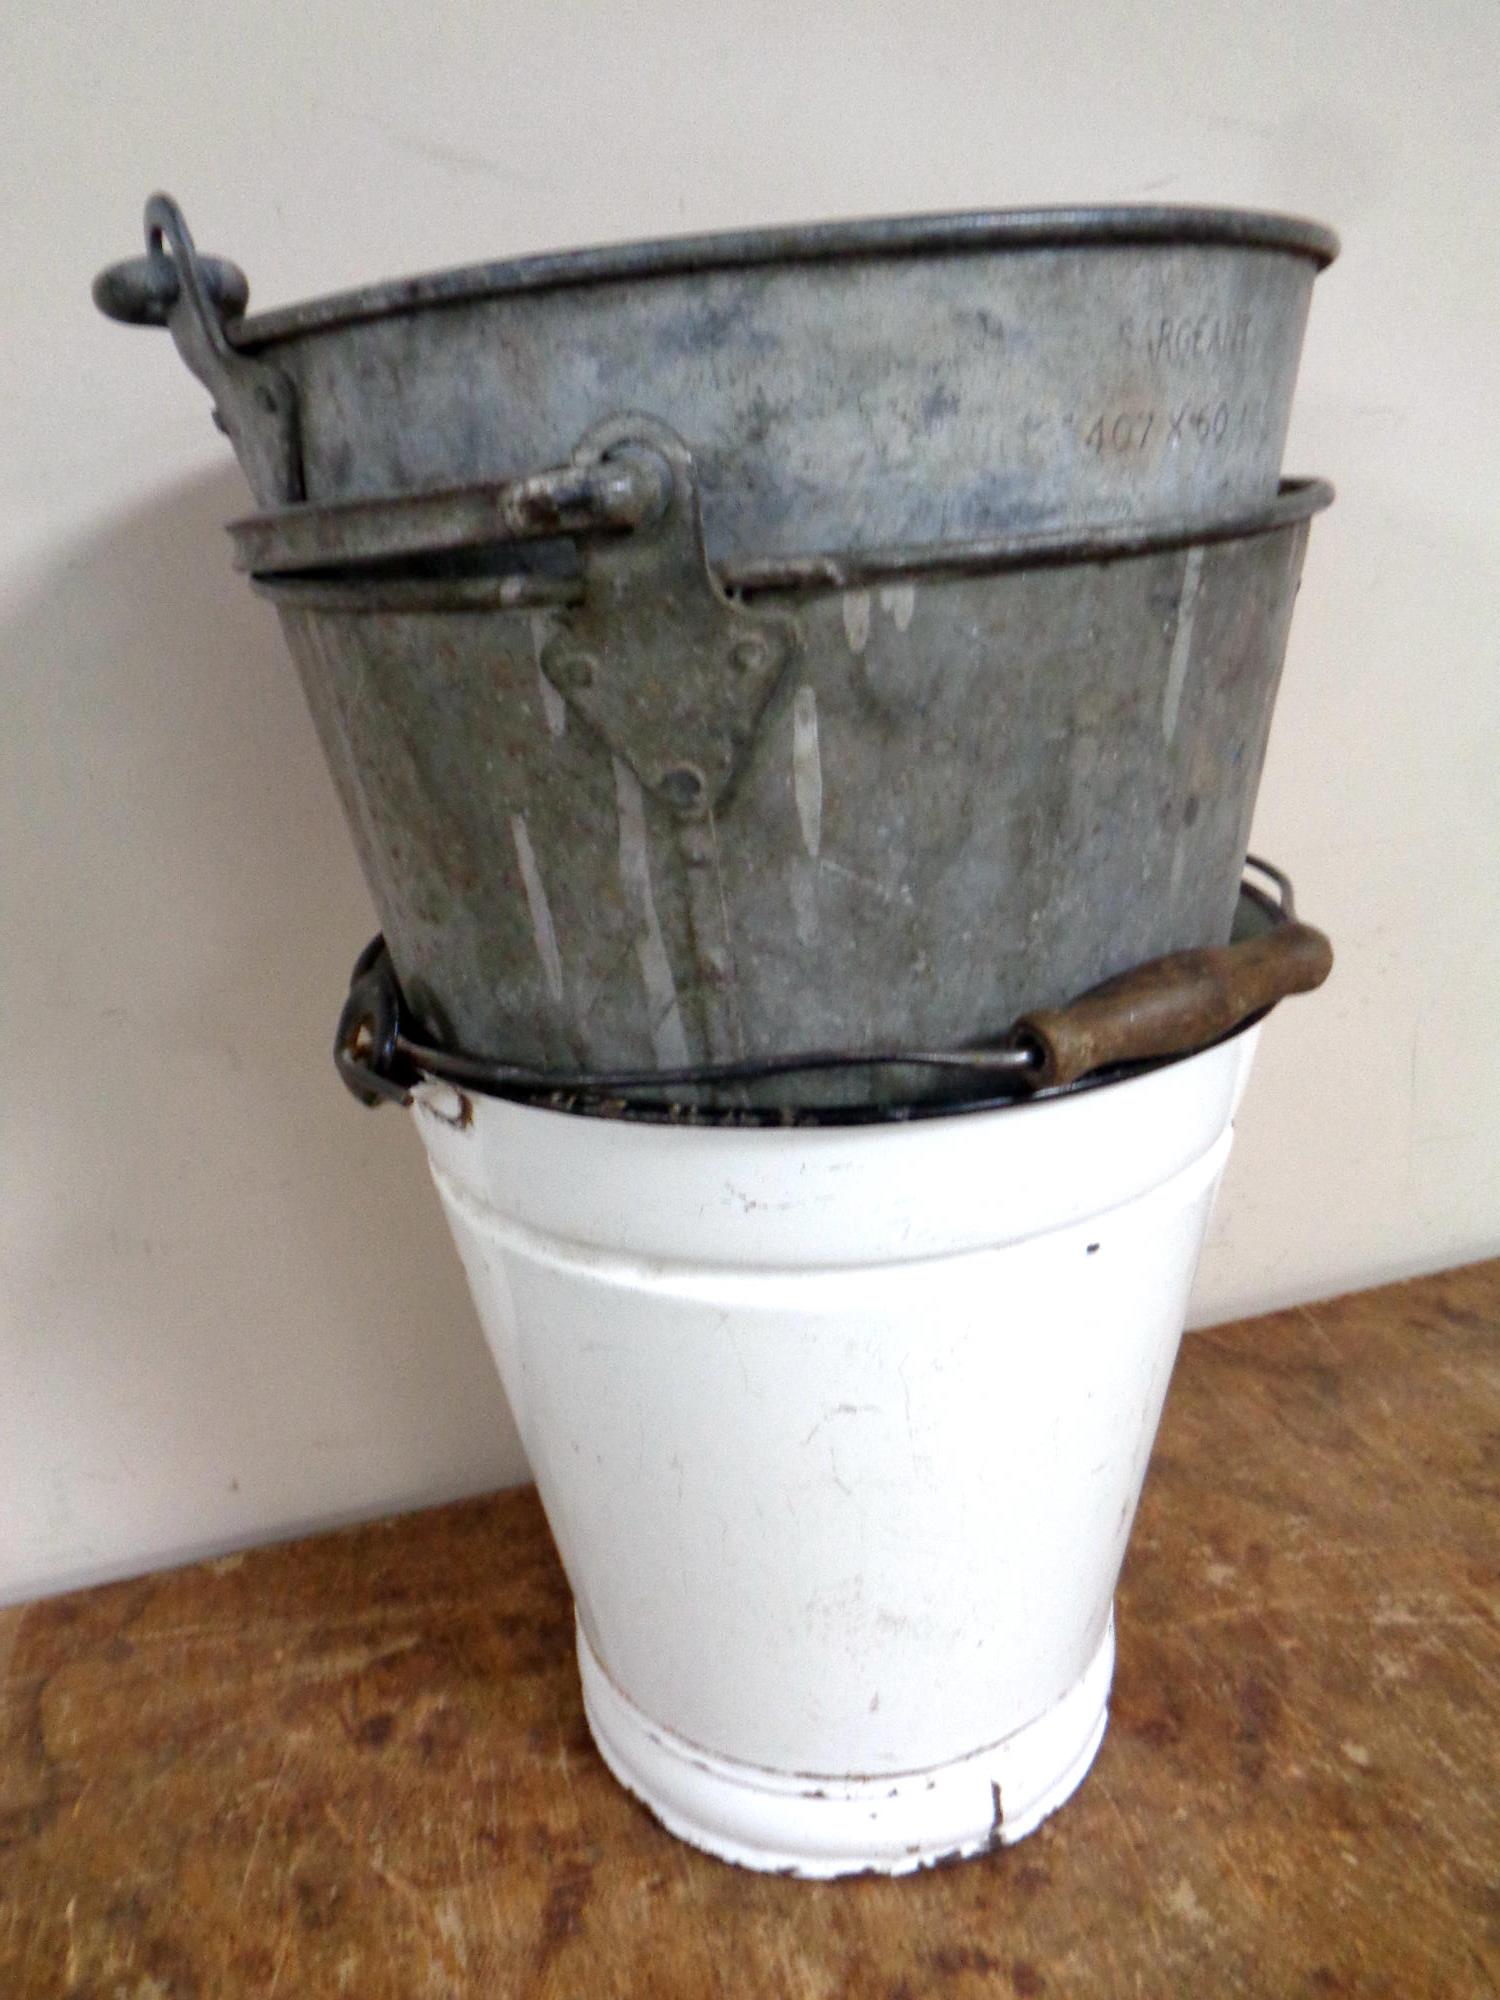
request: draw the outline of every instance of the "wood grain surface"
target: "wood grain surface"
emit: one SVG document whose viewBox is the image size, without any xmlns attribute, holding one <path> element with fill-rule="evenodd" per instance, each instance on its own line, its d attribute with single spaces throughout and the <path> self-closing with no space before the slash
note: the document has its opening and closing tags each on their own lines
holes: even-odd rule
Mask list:
<svg viewBox="0 0 1500 2000">
<path fill-rule="evenodd" d="M 1180 1362 L 1120 1593 L 1119 1663 L 1110 1729 L 1094 1772 L 1072 1803 L 1017 1848 L 910 1879 L 814 1885 L 741 1873 L 679 1845 L 613 1783 L 591 1747 L 579 1704 L 568 1593 L 529 1489 L 0 1613 L 0 1994 L 98 2000 L 467 1996 L 679 2000 L 977 2000 L 977 1996 L 1483 1995 L 1500 1987 L 1500 1533 L 1500 1262 L 1194 1335 Z"/>
</svg>

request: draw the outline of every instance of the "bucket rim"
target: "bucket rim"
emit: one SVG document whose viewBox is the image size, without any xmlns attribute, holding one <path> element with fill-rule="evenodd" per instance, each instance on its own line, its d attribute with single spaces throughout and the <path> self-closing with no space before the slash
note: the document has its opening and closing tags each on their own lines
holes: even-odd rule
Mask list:
<svg viewBox="0 0 1500 2000">
<path fill-rule="evenodd" d="M 475 263 L 384 281 L 279 307 L 229 322 L 226 331 L 233 346 L 248 353 L 303 336 L 432 308 L 574 287 L 790 264 L 973 252 L 992 249 L 1045 250 L 1083 246 L 1196 245 L 1276 252 L 1307 258 L 1321 271 L 1339 255 L 1336 232 L 1308 218 L 1266 210 L 1178 205 L 1106 205 L 936 212 L 763 227 L 635 240 Z"/>
<path fill-rule="evenodd" d="M 721 589 L 736 599 L 849 591 L 907 579 L 939 580 L 1149 558 L 1178 548 L 1219 545 L 1297 529 L 1333 504 L 1336 489 L 1325 478 L 1296 476 L 1282 478 L 1274 500 L 1203 521 L 1186 518 L 1139 520 L 1014 533 L 971 540 L 753 557 L 710 563 Z M 547 570 L 464 575 L 410 573 L 400 559 L 342 563 L 333 551 L 319 569 L 250 569 L 247 552 L 279 518 L 275 513 L 244 517 L 227 528 L 253 589 L 281 609 L 345 615 L 529 612 L 575 603 L 579 579 Z M 366 519 L 380 502 L 304 504 L 280 512 L 335 520 L 342 507 Z M 399 496 L 392 506 L 408 506 L 425 496 Z"/>
<path fill-rule="evenodd" d="M 504 1104 L 511 1110 L 597 1123 L 655 1126 L 679 1132 L 798 1133 L 896 1127 L 1033 1110 L 1137 1082 L 1182 1065 L 1201 1060 L 1257 1031 L 1272 1009 L 1254 1014 L 1214 1040 L 1190 1051 L 1113 1066 L 1072 1082 L 1023 1094 L 994 1092 L 893 1103 L 761 1107 L 685 1106 L 635 1097 L 600 1099 L 562 1093 L 545 1096 L 482 1090 L 471 1082 L 455 1083 L 424 1071 L 412 1088 L 411 1103 L 429 1108 L 440 1121 L 466 1130 L 473 1119 L 472 1098 Z M 449 1098 L 459 1105 L 455 1113 L 446 1109 Z M 1255 900 L 1255 892 L 1245 890 L 1246 901 Z"/>
<path fill-rule="evenodd" d="M 347 1088 L 367 1106 L 389 1099 L 410 1107 L 434 1087 L 449 1094 L 457 1108 L 435 1114 L 465 1128 L 471 1121 L 474 1095 L 568 1116 L 695 1129 L 806 1129 L 899 1124 L 1042 1104 L 1119 1084 L 1205 1055 L 1254 1030 L 1278 1003 L 1273 999 L 1210 1040 L 1187 1050 L 1112 1063 L 1074 1080 L 1020 1091 L 993 1086 L 936 1097 L 822 1106 L 687 1106 L 669 1099 L 643 1098 L 618 1077 L 499 1079 L 496 1065 L 456 1052 L 412 1042 L 401 1033 L 400 994 L 381 934 L 376 934 L 356 964 L 334 1044 L 335 1063 Z M 1246 854 L 1231 933 L 1237 940 L 1260 936 L 1297 922 L 1294 892 L 1288 875 L 1261 856 Z M 877 1066 L 900 1068 L 900 1055 L 873 1059 Z M 403 1079 L 389 1064 L 406 1063 L 410 1073 Z M 371 982 L 380 987 L 380 999 L 372 999 Z M 824 1066 L 814 1059 L 799 1066 Z"/>
<path fill-rule="evenodd" d="M 1102 563 L 1160 554 L 1174 549 L 1252 539 L 1303 525 L 1333 504 L 1336 491 L 1329 480 L 1311 476 L 1285 476 L 1272 500 L 1205 520 L 1187 518 L 1134 520 L 1019 532 L 945 544 L 902 545 L 873 549 L 748 558 L 719 565 L 725 589 L 748 598 L 770 592 L 842 591 L 903 577 L 935 575 L 980 576 L 1012 570 Z"/>
</svg>

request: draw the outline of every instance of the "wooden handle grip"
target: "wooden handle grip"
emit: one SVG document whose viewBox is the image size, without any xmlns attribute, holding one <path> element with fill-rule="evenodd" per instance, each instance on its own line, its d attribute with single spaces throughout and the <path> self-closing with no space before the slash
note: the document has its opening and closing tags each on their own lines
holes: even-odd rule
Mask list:
<svg viewBox="0 0 1500 2000">
<path fill-rule="evenodd" d="M 1152 960 L 1098 986 L 1061 1008 L 1034 1012 L 1017 1023 L 1016 1035 L 1036 1049 L 1041 1063 L 1035 1079 L 1039 1087 L 1071 1083 L 1099 1069 L 1121 1063 L 1186 1053 L 1218 1039 L 1258 1012 L 1293 994 L 1315 990 L 1327 977 L 1333 962 L 1332 946 L 1320 930 L 1293 921 L 1264 934 L 1226 947 L 1183 951 Z"/>
</svg>

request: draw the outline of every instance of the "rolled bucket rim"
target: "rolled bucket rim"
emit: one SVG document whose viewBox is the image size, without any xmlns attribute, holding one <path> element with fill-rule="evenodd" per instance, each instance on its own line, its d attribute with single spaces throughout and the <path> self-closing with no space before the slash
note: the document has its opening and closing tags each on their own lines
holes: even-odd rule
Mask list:
<svg viewBox="0 0 1500 2000">
<path fill-rule="evenodd" d="M 957 1098 L 893 1103 L 751 1107 L 693 1106 L 634 1097 L 611 1099 L 512 1093 L 422 1073 L 412 1091 L 412 1101 L 447 1123 L 464 1128 L 473 1116 L 461 1101 L 474 1096 L 524 1111 L 611 1124 L 658 1126 L 684 1132 L 799 1133 L 893 1127 L 1026 1110 L 1135 1082 L 1177 1065 L 1193 1062 L 1259 1029 L 1272 1009 L 1268 1007 L 1241 1021 L 1220 1037 L 1195 1049 L 1117 1065 L 1074 1081 L 1025 1093 L 988 1093 Z M 444 1108 L 440 1092 L 460 1101 L 452 1116 Z M 1241 891 L 1247 899 L 1258 900 L 1252 890 Z"/>
<path fill-rule="evenodd" d="M 942 211 L 649 238 L 479 262 L 375 283 L 267 310 L 227 324 L 228 339 L 242 352 L 256 351 L 285 341 L 417 311 L 575 287 L 763 267 L 1004 249 L 1023 251 L 1083 247 L 1204 246 L 1263 251 L 1305 257 L 1321 271 L 1339 255 L 1339 238 L 1326 224 L 1276 211 L 1193 205 L 1087 205 L 995 210 Z"/>
<path fill-rule="evenodd" d="M 562 1115 L 615 1123 L 662 1125 L 684 1130 L 799 1130 L 898 1125 L 1023 1108 L 1112 1087 L 1202 1056 L 1256 1029 L 1274 1008 L 1274 1001 L 1208 1042 L 1191 1049 L 1114 1064 L 1073 1081 L 1020 1092 L 990 1089 L 963 1096 L 824 1106 L 692 1106 L 635 1095 L 561 1088 L 553 1092 L 488 1086 L 481 1080 L 437 1073 L 417 1062 L 417 1078 L 410 1094 L 441 1119 L 463 1127 L 472 1119 L 470 1095 Z M 1276 886 L 1276 892 L 1242 876 L 1236 902 L 1235 931 L 1245 919 L 1269 931 L 1295 920 L 1288 879 L 1273 865 L 1253 855 L 1246 858 L 1246 871 L 1265 874 Z M 437 1106 L 434 1093 L 447 1092 L 455 1104 L 451 1117 Z"/>
<path fill-rule="evenodd" d="M 980 576 L 1013 570 L 1104 563 L 1151 556 L 1178 548 L 1247 540 L 1299 526 L 1333 505 L 1334 485 L 1319 476 L 1283 477 L 1273 500 L 1207 520 L 1125 521 L 951 542 L 749 558 L 710 563 L 722 589 L 734 597 L 860 588 L 910 576 Z M 404 575 L 401 560 L 341 564 L 335 555 L 320 569 L 248 571 L 251 588 L 274 603 L 294 609 L 337 613 L 527 611 L 569 602 L 575 580 L 541 572 L 510 571 L 490 576 Z M 334 514 L 342 506 L 368 513 L 370 503 L 302 503 L 297 509 L 247 516 L 228 525 L 232 541 L 257 533 L 281 513 Z"/>
</svg>

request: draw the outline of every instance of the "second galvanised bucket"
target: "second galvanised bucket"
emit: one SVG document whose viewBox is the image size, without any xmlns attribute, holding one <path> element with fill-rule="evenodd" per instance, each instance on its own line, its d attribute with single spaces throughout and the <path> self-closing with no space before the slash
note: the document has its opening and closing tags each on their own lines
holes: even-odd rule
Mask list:
<svg viewBox="0 0 1500 2000">
<path fill-rule="evenodd" d="M 430 1041 L 559 1071 L 762 1058 L 808 1048 L 964 1043 L 1160 954 L 1227 940 L 1310 516 L 1329 494 L 1310 484 L 1216 531 L 1127 531 L 1043 550 L 1030 541 L 935 549 L 910 558 L 707 567 L 695 535 L 690 457 L 672 440 L 637 423 L 605 464 L 660 469 L 667 498 L 655 521 L 611 537 L 580 536 L 574 570 L 423 574 L 422 562 L 263 576 L 260 586 L 280 610 L 414 1022 Z M 874 1071 L 786 1079 L 782 1102 L 857 1102 L 891 1087 Z M 239 532 L 246 561 L 294 532 L 253 521 Z"/>
</svg>

